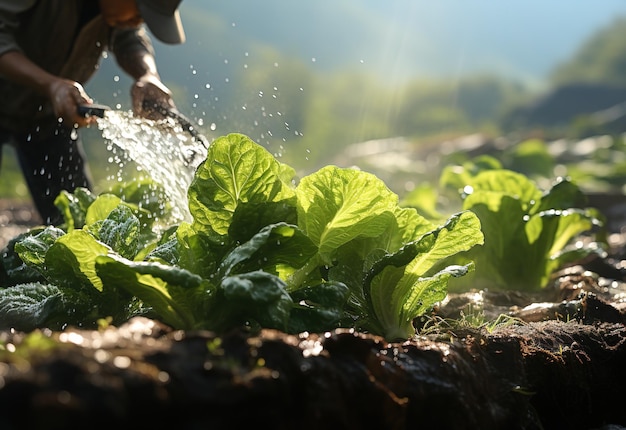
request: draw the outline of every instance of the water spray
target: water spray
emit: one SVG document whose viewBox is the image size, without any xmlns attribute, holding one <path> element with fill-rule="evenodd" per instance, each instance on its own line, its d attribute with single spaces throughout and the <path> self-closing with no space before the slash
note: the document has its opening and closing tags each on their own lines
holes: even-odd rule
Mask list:
<svg viewBox="0 0 626 430">
<path fill-rule="evenodd" d="M 203 146 L 205 150 L 208 149 L 209 141 L 206 137 L 199 132 L 198 127 L 194 125 L 190 119 L 176 109 L 168 108 L 149 101 L 144 101 L 142 106 L 144 110 L 156 112 L 167 118 L 171 118 L 185 131 L 190 134 L 192 138 Z M 88 116 L 95 116 L 100 118 L 104 118 L 107 111 L 112 111 L 111 107 L 103 104 L 86 104 L 84 105 L 79 105 L 77 109 L 79 115 L 87 117 Z"/>
<path fill-rule="evenodd" d="M 79 106 L 78 111 L 80 115 L 100 117 L 97 123 L 103 137 L 109 144 L 109 150 L 114 155 L 114 146 L 124 151 L 122 156 L 115 155 L 111 158 L 119 165 L 118 180 L 124 161 L 131 161 L 150 175 L 155 182 L 161 185 L 172 203 L 171 223 L 191 219 L 187 205 L 187 191 L 193 179 L 195 170 L 205 157 L 209 142 L 191 121 L 179 112 L 144 103 L 144 110 L 152 110 L 164 116 L 162 120 L 153 120 L 135 116 L 132 112 L 116 111 L 105 105 L 93 104 Z"/>
</svg>

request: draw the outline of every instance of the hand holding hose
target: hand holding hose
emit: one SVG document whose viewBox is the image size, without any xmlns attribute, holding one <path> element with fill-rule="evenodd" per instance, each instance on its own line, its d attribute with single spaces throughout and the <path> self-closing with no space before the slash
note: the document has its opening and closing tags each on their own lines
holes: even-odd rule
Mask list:
<svg viewBox="0 0 626 430">
<path fill-rule="evenodd" d="M 49 95 L 55 115 L 60 118 L 67 127 L 72 127 L 76 126 L 80 127 L 89 125 L 96 121 L 94 117 L 86 117 L 78 113 L 78 107 L 82 105 L 94 102 L 86 93 L 83 88 L 79 83 L 65 79 L 57 79 L 50 84 L 48 89 Z"/>
<path fill-rule="evenodd" d="M 136 81 L 131 89 L 131 95 L 134 114 L 148 119 L 157 120 L 164 119 L 166 115 L 162 112 L 175 111 L 176 107 L 172 98 L 170 90 L 156 77 L 148 74 Z"/>
</svg>

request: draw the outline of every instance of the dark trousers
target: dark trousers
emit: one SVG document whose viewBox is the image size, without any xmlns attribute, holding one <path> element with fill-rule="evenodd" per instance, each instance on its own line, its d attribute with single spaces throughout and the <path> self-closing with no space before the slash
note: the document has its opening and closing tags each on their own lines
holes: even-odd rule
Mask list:
<svg viewBox="0 0 626 430">
<path fill-rule="evenodd" d="M 10 144 L 14 146 L 20 167 L 34 203 L 44 223 L 54 225 L 60 224 L 63 220 L 59 211 L 53 202 L 62 190 L 72 192 L 78 187 L 92 188 L 90 176 L 87 168 L 80 138 L 76 129 L 72 131 L 60 125 L 45 135 L 35 133 L 21 134 L 14 134 L 0 128 L 0 165 L 2 157 L 1 147 L 5 144 Z"/>
</svg>

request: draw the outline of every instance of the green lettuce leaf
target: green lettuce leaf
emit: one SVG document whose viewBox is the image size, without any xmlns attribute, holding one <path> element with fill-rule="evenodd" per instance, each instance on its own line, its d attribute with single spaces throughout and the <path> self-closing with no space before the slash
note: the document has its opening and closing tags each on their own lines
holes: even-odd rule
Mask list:
<svg viewBox="0 0 626 430">
<path fill-rule="evenodd" d="M 445 262 L 459 254 L 485 242 L 480 229 L 480 222 L 477 216 L 468 210 L 454 215 L 441 227 L 424 235 L 418 240 L 406 245 L 396 253 L 386 255 L 374 264 L 365 281 L 365 297 L 376 319 L 368 318 L 364 325 L 374 324 L 374 330 L 381 332 L 387 339 L 393 339 L 411 336 L 415 330 L 411 322 L 430 309 L 438 302 L 444 299 L 447 293 L 447 282 L 451 276 L 459 277 L 467 274 L 471 265 L 451 265 Z"/>
<path fill-rule="evenodd" d="M 0 251 L 0 288 L 3 288 L 19 284 L 35 282 L 45 282 L 45 276 L 39 268 L 26 264 L 19 256 L 15 249 L 15 245 L 23 241 L 28 237 L 38 235 L 45 227 L 36 227 L 26 232 L 22 233 L 9 241 L 4 250 Z"/>
<path fill-rule="evenodd" d="M 313 286 L 309 286 L 296 290 L 290 295 L 293 302 L 293 307 L 290 314 L 288 331 L 294 333 L 298 333 L 306 331 L 313 332 L 322 332 L 334 329 L 342 323 L 341 319 L 345 317 L 344 310 L 350 295 L 350 290 L 345 284 L 333 281 Z"/>
<path fill-rule="evenodd" d="M 294 270 L 303 266 L 315 255 L 317 248 L 296 226 L 285 223 L 279 223 L 266 226 L 249 240 L 237 247 L 224 258 L 219 268 L 219 274 L 224 277 L 236 273 L 243 273 L 255 271 L 260 269 L 277 275 L 281 273 L 283 277 L 288 277 Z"/>
<path fill-rule="evenodd" d="M 0 290 L 0 330 L 12 329 L 28 332 L 36 328 L 45 327 L 60 330 L 69 324 L 80 326 L 85 323 L 86 314 L 91 308 L 91 303 L 88 296 L 82 295 L 72 290 L 66 290 L 57 286 L 37 282 L 22 284 Z"/>
<path fill-rule="evenodd" d="M 357 237 L 379 237 L 393 221 L 398 202 L 398 196 L 390 191 L 380 179 L 369 173 L 352 169 L 343 169 L 333 166 L 327 166 L 301 180 L 296 189 L 298 197 L 298 225 L 318 247 L 318 253 L 324 263 L 331 264 L 336 250 Z"/>
<path fill-rule="evenodd" d="M 286 331 L 293 302 L 286 290 L 286 284 L 279 278 L 263 271 L 256 271 L 226 277 L 222 279 L 217 292 L 216 301 L 211 308 L 211 312 L 207 315 L 208 320 L 207 326 L 222 330 L 226 327 L 230 327 L 242 324 L 249 324 Z"/>
<path fill-rule="evenodd" d="M 95 269 L 106 289 L 111 290 L 123 289 L 150 305 L 165 323 L 177 328 L 184 329 L 196 328 L 198 314 L 197 309 L 202 308 L 202 301 L 210 299 L 210 289 L 206 289 L 203 279 L 196 275 L 185 270 L 155 262 L 134 262 L 114 254 L 98 256 L 95 262 Z"/>
<path fill-rule="evenodd" d="M 89 190 L 86 188 L 80 187 L 75 189 L 73 193 L 63 190 L 59 194 L 54 201 L 55 205 L 61 213 L 65 222 L 64 228 L 68 231 L 81 228 L 85 225 L 86 219 L 86 214 L 89 207 L 97 197 Z"/>
<path fill-rule="evenodd" d="M 242 204 L 267 204 L 288 201 L 295 196 L 290 184 L 285 181 L 288 171 L 294 174 L 293 170 L 281 164 L 266 150 L 242 134 L 230 134 L 214 141 L 209 148 L 205 162 L 197 169 L 196 174 L 188 190 L 189 208 L 194 219 L 193 226 L 195 230 L 209 236 L 227 236 L 235 213 Z M 273 216 L 269 222 L 260 215 L 264 212 L 257 212 L 256 216 L 245 218 L 256 227 L 247 229 L 255 233 L 268 224 L 278 221 Z"/>
<path fill-rule="evenodd" d="M 99 241 L 107 245 L 122 256 L 129 259 L 133 259 L 138 252 L 141 245 L 140 240 L 140 222 L 129 207 L 120 203 L 109 213 L 105 219 L 92 224 L 90 230 Z"/>
<path fill-rule="evenodd" d="M 65 231 L 53 226 L 49 226 L 35 234 L 26 235 L 18 242 L 14 246 L 15 251 L 23 262 L 39 271 L 43 276 L 47 276 L 45 261 L 47 253 L 57 240 L 66 234 Z"/>
<path fill-rule="evenodd" d="M 95 257 L 108 254 L 110 248 L 97 240 L 84 230 L 75 230 L 60 237 L 50 248 L 46 254 L 45 261 L 49 280 L 60 286 L 73 286 L 77 288 L 93 288 L 102 292 L 102 283 L 95 270 Z"/>
<path fill-rule="evenodd" d="M 575 258 L 582 258 L 586 252 L 580 248 L 577 252 L 563 252 L 578 235 L 603 228 L 602 216 L 596 210 L 578 208 L 586 202 L 578 187 L 562 177 L 548 191 L 543 192 L 531 181 L 522 175 L 505 170 L 483 171 L 470 181 L 471 192 L 464 198 L 463 209 L 474 211 L 480 219 L 485 238 L 485 245 L 479 249 L 473 249 L 465 254 L 465 258 L 474 262 L 476 270 L 468 276 L 451 281 L 451 288 L 455 290 L 477 288 L 535 290 L 546 286 L 552 273 Z M 587 255 L 596 251 L 592 248 L 587 248 Z"/>
</svg>

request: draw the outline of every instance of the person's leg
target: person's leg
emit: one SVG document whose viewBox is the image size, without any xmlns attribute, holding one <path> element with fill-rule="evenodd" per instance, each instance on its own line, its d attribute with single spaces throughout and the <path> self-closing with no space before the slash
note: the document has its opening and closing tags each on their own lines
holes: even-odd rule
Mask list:
<svg viewBox="0 0 626 430">
<path fill-rule="evenodd" d="M 1 173 L 2 163 L 2 159 L 3 149 L 4 145 L 9 143 L 10 141 L 10 135 L 2 130 L 0 130 L 0 171 Z"/>
<path fill-rule="evenodd" d="M 20 137 L 16 150 L 19 163 L 37 210 L 46 224 L 59 225 L 63 220 L 60 213 L 54 204 L 54 200 L 63 189 L 72 192 L 78 187 L 92 188 L 90 176 L 86 164 L 81 141 L 77 133 L 60 126 L 54 133 L 47 137 L 34 137 L 30 135 Z"/>
<path fill-rule="evenodd" d="M 10 145 L 14 145 L 15 142 L 12 134 L 6 130 L 0 129 L 0 173 L 1 175 L 2 167 L 2 163 L 4 147 Z"/>
</svg>

